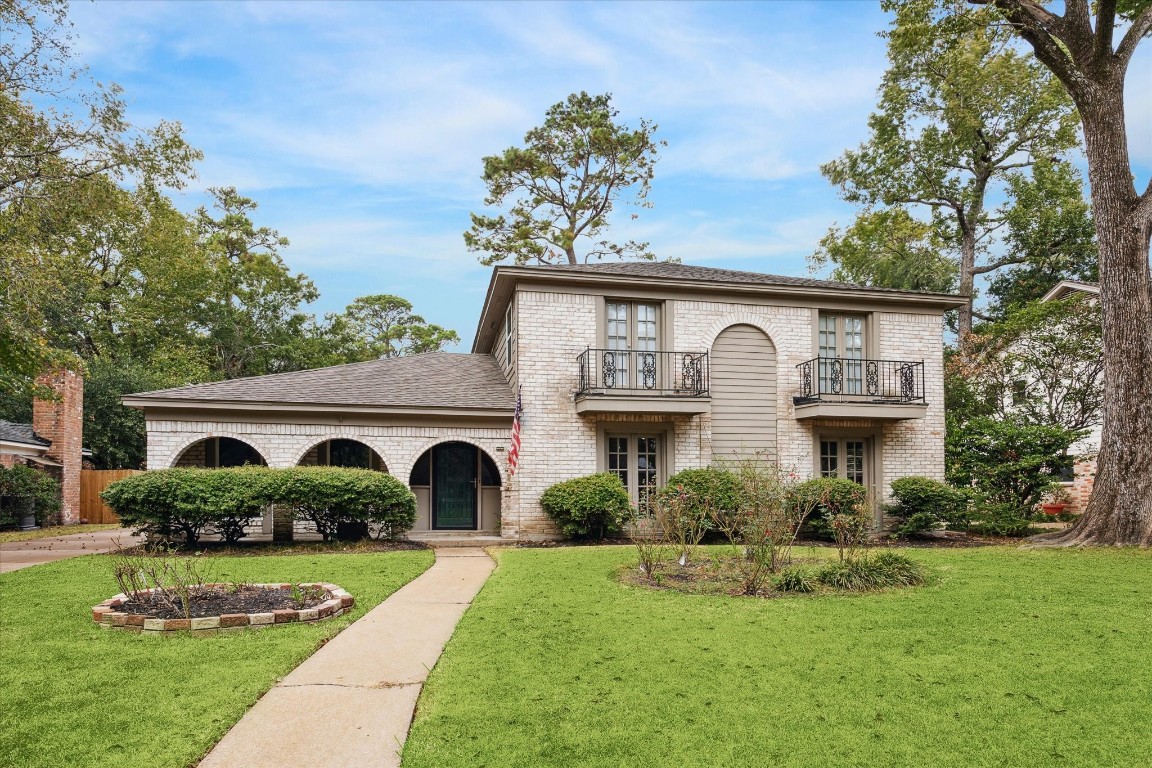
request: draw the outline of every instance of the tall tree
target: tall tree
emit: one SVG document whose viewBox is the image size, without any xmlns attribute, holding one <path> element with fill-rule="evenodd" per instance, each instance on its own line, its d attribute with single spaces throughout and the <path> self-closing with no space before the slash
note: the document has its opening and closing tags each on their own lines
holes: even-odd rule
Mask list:
<svg viewBox="0 0 1152 768">
<path fill-rule="evenodd" d="M 947 0 L 884 0 L 883 7 L 896 14 L 887 38 L 889 67 L 883 79 L 877 111 L 869 117 L 869 141 L 820 169 L 846 200 L 863 206 L 862 223 L 882 211 L 908 220 L 918 208 L 933 230 L 910 255 L 920 258 L 924 247 L 941 247 L 953 262 L 959 291 L 972 297 L 977 277 L 1023 261 L 1023 254 L 1002 248 L 1000 231 L 1011 218 L 1029 215 L 1019 209 L 1025 200 L 1011 197 L 996 206 L 997 197 L 1014 185 L 1038 184 L 1055 175 L 1033 170 L 1061 164 L 1060 156 L 1076 144 L 1076 118 L 1066 92 L 1044 68 L 1012 47 L 1010 33 L 986 22 L 990 13 L 941 16 L 940 8 Z M 834 256 L 852 245 L 844 240 L 868 233 L 880 250 L 891 234 L 883 227 L 864 233 L 860 222 L 843 236 L 834 230 L 823 244 L 823 254 Z M 958 329 L 962 339 L 973 327 L 971 303 L 959 313 Z M 1037 189 L 1043 205 L 1060 205 L 1057 190 Z M 884 275 L 874 275 L 869 282 L 880 283 Z"/>
<path fill-rule="evenodd" d="M 239 194 L 234 187 L 209 189 L 214 198 L 215 217 L 205 206 L 197 210 L 196 219 L 200 242 L 213 274 L 211 297 L 204 306 L 201 322 L 220 372 L 226 379 L 306 368 L 307 363 L 298 359 L 302 338 L 310 334 L 315 319 L 300 307 L 318 298 L 318 291 L 304 274 L 291 274 L 280 255 L 280 249 L 288 245 L 288 240 L 269 227 L 257 227 L 249 216 L 257 207 L 256 202 Z"/>
<path fill-rule="evenodd" d="M 1152 180 L 1141 194 L 1136 188 L 1128 150 L 1124 96 L 1127 68 L 1140 42 L 1152 33 L 1152 3 L 1148 0 L 1065 0 L 1060 15 L 1031 0 L 971 0 L 978 5 L 992 5 L 1020 37 L 1030 45 L 1037 59 L 1058 78 L 1075 103 L 1082 125 L 1098 247 L 1104 371 L 1103 432 L 1093 493 L 1080 520 L 1068 531 L 1051 538 L 1059 544 L 1152 544 L 1152 374 L 1152 270 L 1148 261 L 1152 233 Z"/>
<path fill-rule="evenodd" d="M 471 214 L 472 228 L 463 235 L 468 250 L 480 253 L 481 264 L 489 265 L 509 260 L 515 263 L 578 263 L 608 257 L 654 259 L 647 244 L 630 241 L 620 244 L 602 238 L 615 204 L 625 190 L 634 188 L 633 204 L 639 207 L 652 207 L 647 199 L 659 148 L 667 143 L 653 139 L 657 126 L 642 118 L 636 130 L 615 121 L 619 111 L 612 107 L 610 94 L 591 96 L 582 91 L 549 108 L 543 125 L 526 133 L 522 147 L 511 147 L 499 155 L 485 157 L 483 178 L 488 188 L 485 206 L 500 206 L 514 196 L 508 213 L 495 216 Z M 587 241 L 588 248 L 580 254 L 576 244 Z"/>
<path fill-rule="evenodd" d="M 348 330 L 357 340 L 361 346 L 361 359 L 389 358 L 409 354 L 438 351 L 448 344 L 458 343 L 460 339 L 456 331 L 427 323 L 422 316 L 414 314 L 412 303 L 395 295 L 380 294 L 357 298 L 347 308 L 344 316 Z"/>
</svg>

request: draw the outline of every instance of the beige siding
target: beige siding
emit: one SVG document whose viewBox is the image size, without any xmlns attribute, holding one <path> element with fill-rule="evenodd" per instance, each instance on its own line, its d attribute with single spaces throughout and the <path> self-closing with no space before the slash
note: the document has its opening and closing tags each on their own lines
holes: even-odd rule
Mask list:
<svg viewBox="0 0 1152 768">
<path fill-rule="evenodd" d="M 711 383 L 712 405 L 711 415 L 712 451 L 715 456 L 725 458 L 765 451 L 776 457 L 777 425 L 776 421 L 777 371 L 775 348 L 769 338 L 758 329 L 748 325 L 734 325 L 721 332 L 711 348 Z"/>
</svg>

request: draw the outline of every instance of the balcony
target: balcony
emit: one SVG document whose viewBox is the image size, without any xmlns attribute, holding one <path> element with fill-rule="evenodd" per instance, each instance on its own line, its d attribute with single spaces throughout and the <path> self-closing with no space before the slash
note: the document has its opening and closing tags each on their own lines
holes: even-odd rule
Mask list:
<svg viewBox="0 0 1152 768">
<path fill-rule="evenodd" d="M 709 412 L 709 360 L 707 352 L 686 352 L 615 350 L 588 348 L 578 356 L 579 383 L 575 398 L 577 413 L 616 413 L 695 414 Z"/>
<path fill-rule="evenodd" d="M 927 409 L 923 362 L 817 357 L 796 366 L 799 378 L 799 394 L 793 397 L 796 419 L 825 418 L 857 418 L 895 420 L 923 418 Z"/>
</svg>

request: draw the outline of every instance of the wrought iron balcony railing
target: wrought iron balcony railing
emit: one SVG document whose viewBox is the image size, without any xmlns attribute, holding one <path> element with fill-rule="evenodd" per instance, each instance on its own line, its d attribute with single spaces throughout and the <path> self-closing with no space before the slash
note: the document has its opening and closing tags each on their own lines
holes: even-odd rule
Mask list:
<svg viewBox="0 0 1152 768">
<path fill-rule="evenodd" d="M 618 350 L 588 348 L 578 356 L 579 374 L 579 388 L 577 395 L 598 395 L 613 394 L 639 396 L 684 397 L 707 397 L 709 390 L 709 358 L 707 352 L 685 352 Z"/>
<path fill-rule="evenodd" d="M 800 383 L 799 394 L 793 401 L 798 405 L 816 402 L 872 402 L 886 404 L 925 403 L 924 362 L 817 357 L 797 365 Z"/>
</svg>

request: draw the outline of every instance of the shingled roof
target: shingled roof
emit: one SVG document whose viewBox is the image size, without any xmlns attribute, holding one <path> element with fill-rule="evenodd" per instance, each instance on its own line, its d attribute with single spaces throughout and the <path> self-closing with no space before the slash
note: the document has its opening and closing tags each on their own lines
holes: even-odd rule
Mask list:
<svg viewBox="0 0 1152 768">
<path fill-rule="evenodd" d="M 400 408 L 505 410 L 511 413 L 515 407 L 515 397 L 495 359 L 491 355 L 435 352 L 310 370 L 237 379 L 127 395 L 125 403 L 136 406 L 183 402 L 221 402 Z"/>
<path fill-rule="evenodd" d="M 640 262 L 614 262 L 568 265 L 539 265 L 530 267 L 538 270 L 626 276 L 654 279 L 688 280 L 703 283 L 720 283 L 770 285 L 826 289 L 864 290 L 879 292 L 905 294 L 913 292 L 896 289 L 870 287 L 856 284 L 811 278 L 786 276 L 733 270 L 669 262 L 644 261 Z"/>
<path fill-rule="evenodd" d="M 52 442 L 36 435 L 31 425 L 0 420 L 0 439 L 6 442 L 19 443 L 41 447 L 50 447 Z"/>
</svg>

